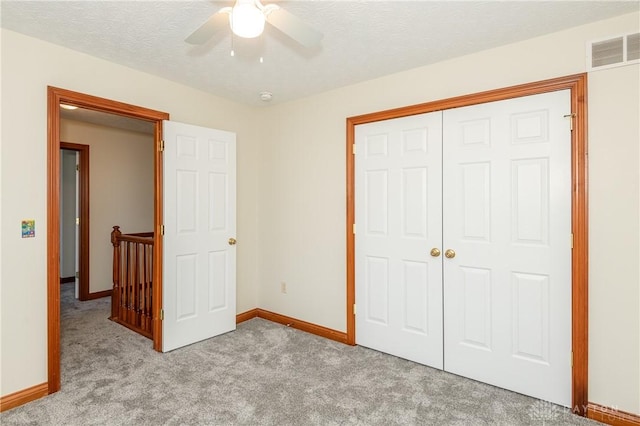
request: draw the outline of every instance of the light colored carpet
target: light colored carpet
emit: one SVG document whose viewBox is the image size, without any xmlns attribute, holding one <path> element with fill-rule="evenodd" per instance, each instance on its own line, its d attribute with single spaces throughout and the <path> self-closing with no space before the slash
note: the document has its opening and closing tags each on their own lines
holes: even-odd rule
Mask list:
<svg viewBox="0 0 640 426">
<path fill-rule="evenodd" d="M 0 414 L 1 425 L 382 425 L 593 425 L 597 423 L 573 415 L 559 407 L 361 347 L 351 347 L 263 320 L 254 319 L 239 325 L 237 331 L 165 354 L 154 353 L 150 341 L 108 320 L 110 299 L 79 303 L 71 298 L 72 286 L 65 286 L 62 313 L 62 391 Z"/>
</svg>

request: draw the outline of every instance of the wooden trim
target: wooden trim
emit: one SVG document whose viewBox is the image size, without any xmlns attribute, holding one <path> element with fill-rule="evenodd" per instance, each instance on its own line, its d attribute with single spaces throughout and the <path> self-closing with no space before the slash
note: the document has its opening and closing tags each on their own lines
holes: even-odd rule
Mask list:
<svg viewBox="0 0 640 426">
<path fill-rule="evenodd" d="M 47 219 L 47 333 L 48 393 L 57 392 L 60 388 L 60 287 L 54 284 L 59 280 L 60 275 L 59 266 L 59 249 L 60 237 L 59 228 L 60 224 L 59 209 L 60 195 L 59 191 L 60 179 L 60 124 L 59 105 L 62 97 L 49 86 L 48 91 L 48 147 L 47 151 L 48 167 Z"/>
<path fill-rule="evenodd" d="M 347 343 L 347 337 L 346 333 L 335 330 L 311 323 L 286 316 L 261 309 L 256 309 L 257 313 L 257 317 L 284 325 L 322 337 L 342 343 Z"/>
<path fill-rule="evenodd" d="M 47 177 L 47 331 L 48 392 L 52 393 L 60 390 L 60 310 L 59 229 L 60 218 L 59 214 L 60 154 L 60 121 L 59 104 L 63 103 L 84 108 L 155 122 L 155 146 L 159 148 L 162 137 L 162 120 L 169 120 L 169 114 L 120 102 L 59 88 L 48 86 L 47 91 L 47 158 L 48 164 Z M 160 244 L 156 243 L 157 251 L 154 255 L 154 348 L 159 349 L 156 339 L 161 342 L 162 329 L 159 317 L 162 304 L 162 254 L 161 236 L 157 235 Z M 154 157 L 154 229 L 159 234 L 162 216 L 162 188 L 161 169 L 162 157 L 157 148 Z"/>
<path fill-rule="evenodd" d="M 630 413 L 613 408 L 604 406 L 590 402 L 589 401 L 587 408 L 587 417 L 594 420 L 610 425 L 617 426 L 640 426 L 640 415 Z"/>
<path fill-rule="evenodd" d="M 355 160 L 353 152 L 353 148 L 355 143 L 355 129 L 356 121 L 351 118 L 347 118 L 347 133 L 346 156 L 347 160 L 346 169 L 346 201 L 347 205 L 346 220 L 346 272 L 347 286 L 346 290 L 347 312 L 346 324 L 347 328 L 347 344 L 352 345 L 356 345 L 355 334 L 355 327 L 356 327 L 354 306 L 356 302 L 355 299 L 355 236 L 353 229 L 355 222 Z"/>
<path fill-rule="evenodd" d="M 154 164 L 154 226 L 153 277 L 152 290 L 153 294 L 152 301 L 152 323 L 153 349 L 161 353 L 163 340 L 161 314 L 163 303 L 163 237 L 162 233 L 163 217 L 163 153 L 161 150 L 163 135 L 162 131 L 163 127 L 163 120 L 168 120 L 170 115 L 166 114 L 166 116 L 158 119 L 155 123 L 154 133 L 155 137 Z"/>
<path fill-rule="evenodd" d="M 572 134 L 572 232 L 574 238 L 572 256 L 572 347 L 573 361 L 572 384 L 572 402 L 575 413 L 583 416 L 587 416 L 588 392 L 588 253 L 588 182 L 587 114 L 587 74 L 581 74 L 571 86 L 571 112 L 576 114 Z"/>
<path fill-rule="evenodd" d="M 89 293 L 90 295 L 90 146 L 85 144 L 79 144 L 60 141 L 60 149 L 72 150 L 78 152 L 79 158 L 78 164 L 79 164 L 78 176 L 79 180 L 79 218 L 80 222 L 79 233 L 79 300 L 82 301 L 90 300 Z"/>
<path fill-rule="evenodd" d="M 258 317 L 258 309 L 256 308 L 236 315 L 236 324 L 238 324 L 249 320 Z"/>
<path fill-rule="evenodd" d="M 60 283 L 63 284 L 75 282 L 75 277 L 73 276 L 69 277 L 61 277 L 60 279 Z"/>
<path fill-rule="evenodd" d="M 111 297 L 112 293 L 112 289 L 108 289 L 110 290 L 99 291 L 87 294 L 88 299 L 86 300 L 92 300 L 107 297 Z"/>
<path fill-rule="evenodd" d="M 13 393 L 0 398 L 0 412 L 6 411 L 48 395 L 48 391 L 49 387 L 47 383 L 42 383 Z"/>
<path fill-rule="evenodd" d="M 354 157 L 352 153 L 352 146 L 355 142 L 355 125 L 466 106 L 567 89 L 571 90 L 571 103 L 572 113 L 576 113 L 572 135 L 572 230 L 574 237 L 574 247 L 572 253 L 572 342 L 573 360 L 572 383 L 572 404 L 574 413 L 585 416 L 588 401 L 588 251 L 587 142 L 587 73 L 568 76 L 436 101 L 347 118 L 346 141 L 347 163 L 346 161 L 347 203 L 346 219 L 347 247 L 346 253 L 347 305 L 347 343 L 356 344 L 354 311 L 355 295 L 355 239 L 352 232 L 355 216 L 355 201 L 354 197 L 355 181 Z"/>
<path fill-rule="evenodd" d="M 304 321 L 258 308 L 256 308 L 236 315 L 236 324 L 255 318 L 259 318 L 284 325 L 322 337 L 342 343 L 348 343 L 347 334 L 342 332 Z"/>
</svg>

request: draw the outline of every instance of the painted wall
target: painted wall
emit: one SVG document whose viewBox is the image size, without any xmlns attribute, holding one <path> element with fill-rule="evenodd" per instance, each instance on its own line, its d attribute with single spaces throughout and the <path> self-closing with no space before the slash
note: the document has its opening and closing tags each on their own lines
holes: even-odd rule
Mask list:
<svg viewBox="0 0 640 426">
<path fill-rule="evenodd" d="M 153 232 L 154 177 L 153 173 L 154 136 L 135 132 L 65 119 L 61 119 L 60 137 L 62 141 L 89 145 L 90 159 L 90 260 L 90 293 L 112 289 L 112 270 L 113 248 L 110 241 L 112 226 L 119 225 L 122 233 Z"/>
<path fill-rule="evenodd" d="M 256 110 L 176 83 L 3 29 L 0 36 L 1 83 L 2 91 L 1 107 L 2 233 L 1 247 L 2 251 L 0 333 L 0 395 L 6 395 L 47 381 L 46 246 L 47 131 L 46 92 L 49 85 L 129 103 L 170 113 L 172 120 L 237 132 L 238 195 L 237 310 L 242 312 L 256 307 L 257 281 L 255 262 L 257 255 L 256 203 L 257 193 L 258 136 L 252 125 Z M 25 218 L 36 219 L 36 238 L 20 239 L 20 221 Z"/>
<path fill-rule="evenodd" d="M 75 274 L 75 236 L 76 226 L 75 222 L 76 214 L 76 151 L 62 150 L 60 158 L 61 167 L 60 212 L 60 277 L 73 277 Z"/>
<path fill-rule="evenodd" d="M 589 78 L 589 190 L 590 216 L 589 267 L 590 291 L 589 320 L 590 328 L 589 393 L 591 401 L 613 406 L 619 405 L 621 409 L 640 414 L 640 330 L 637 323 L 640 319 L 640 274 L 638 268 L 640 261 L 640 228 L 638 222 L 640 215 L 640 162 L 640 65 L 590 73 Z M 612 391 L 617 384 L 619 396 Z M 621 399 L 628 392 L 628 402 Z"/>
<path fill-rule="evenodd" d="M 263 132 L 259 195 L 259 292 L 258 305 L 262 308 L 342 331 L 346 330 L 345 259 L 345 214 L 346 210 L 345 173 L 345 117 L 578 73 L 586 72 L 585 55 L 586 41 L 640 30 L 639 14 L 630 14 L 592 24 L 392 75 L 270 108 L 261 116 Z M 639 97 L 638 84 L 640 65 L 595 72 L 589 76 L 590 216 L 590 320 L 589 400 L 640 414 L 640 375 L 637 368 L 640 355 L 640 301 L 638 210 L 639 197 L 638 112 Z M 280 284 L 287 282 L 287 294 L 280 293 Z"/>
</svg>

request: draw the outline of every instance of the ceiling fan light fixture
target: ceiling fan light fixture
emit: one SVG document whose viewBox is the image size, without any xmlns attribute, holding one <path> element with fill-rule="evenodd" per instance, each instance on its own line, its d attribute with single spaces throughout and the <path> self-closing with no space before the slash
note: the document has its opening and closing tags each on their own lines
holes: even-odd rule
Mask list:
<svg viewBox="0 0 640 426">
<path fill-rule="evenodd" d="M 235 35 L 245 38 L 254 38 L 263 33 L 265 22 L 265 17 L 262 11 L 257 7 L 253 1 L 246 2 L 242 1 L 238 1 L 231 11 L 230 22 L 231 29 Z"/>
</svg>

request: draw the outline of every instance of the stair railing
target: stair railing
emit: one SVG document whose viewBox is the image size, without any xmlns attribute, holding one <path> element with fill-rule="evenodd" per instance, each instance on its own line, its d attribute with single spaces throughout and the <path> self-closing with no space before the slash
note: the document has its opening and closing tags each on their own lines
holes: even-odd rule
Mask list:
<svg viewBox="0 0 640 426">
<path fill-rule="evenodd" d="M 114 226 L 111 235 L 111 242 L 114 248 L 113 253 L 113 282 L 111 320 L 131 329 L 148 338 L 152 338 L 152 297 L 154 233 L 150 232 L 126 234 L 122 234 L 119 226 Z"/>
</svg>

